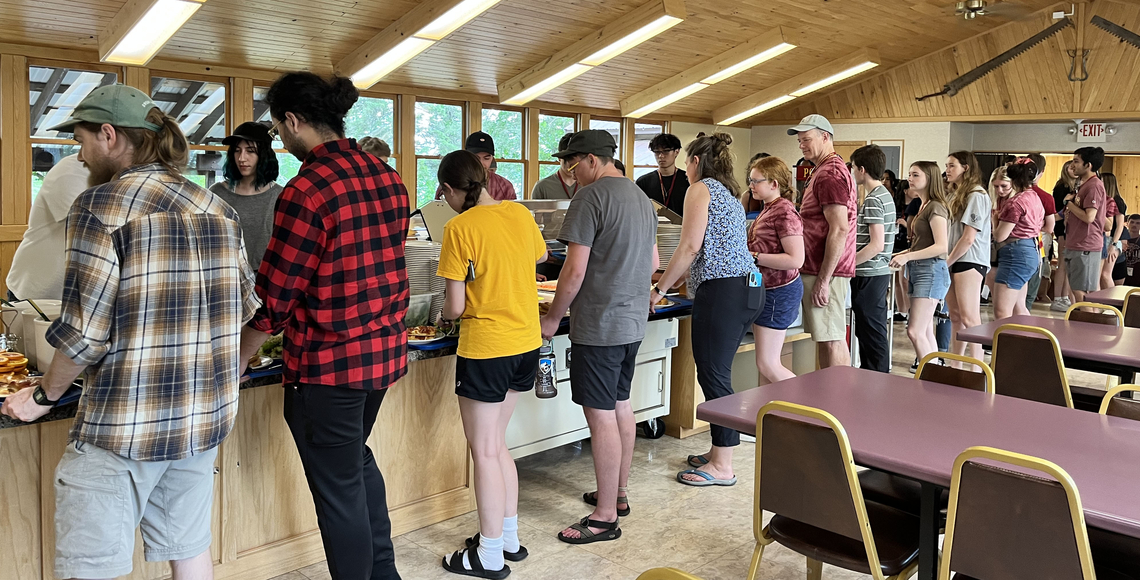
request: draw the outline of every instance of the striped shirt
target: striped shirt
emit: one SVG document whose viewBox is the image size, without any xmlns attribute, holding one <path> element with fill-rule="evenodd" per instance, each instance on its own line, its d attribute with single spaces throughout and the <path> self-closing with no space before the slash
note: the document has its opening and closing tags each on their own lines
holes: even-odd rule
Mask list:
<svg viewBox="0 0 1140 580">
<path fill-rule="evenodd" d="M 867 246 L 870 242 L 870 236 L 869 225 L 876 224 L 882 225 L 884 230 L 884 245 L 882 251 L 863 263 L 856 265 L 856 276 L 863 277 L 886 275 L 890 273 L 889 264 L 894 246 L 894 240 L 896 229 L 895 204 L 892 196 L 884 186 L 880 185 L 868 193 L 858 212 L 856 232 L 856 243 L 857 251 Z"/>
<path fill-rule="evenodd" d="M 156 164 L 129 167 L 110 182 L 87 190 L 74 201 L 68 217 L 67 265 L 60 317 L 48 329 L 47 341 L 74 362 L 88 366 L 84 388 L 70 437 L 134 460 L 161 461 L 182 459 L 218 446 L 232 428 L 237 409 L 240 330 L 259 306 L 236 212 L 212 193 Z"/>
</svg>

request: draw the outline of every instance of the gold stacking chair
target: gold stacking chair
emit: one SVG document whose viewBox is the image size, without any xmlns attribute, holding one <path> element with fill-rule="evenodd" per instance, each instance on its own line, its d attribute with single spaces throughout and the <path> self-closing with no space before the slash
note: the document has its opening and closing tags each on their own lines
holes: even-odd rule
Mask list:
<svg viewBox="0 0 1140 580">
<path fill-rule="evenodd" d="M 1107 305 L 1090 302 L 1079 302 L 1074 304 L 1066 311 L 1065 320 L 1110 325 L 1119 327 L 1123 325 L 1124 315 L 1117 308 Z M 1106 390 L 1115 386 L 1119 379 L 1113 375 L 1106 378 Z M 1098 308 L 1101 312 L 1089 312 L 1080 308 Z M 1074 392 L 1081 387 L 1070 386 Z"/>
<path fill-rule="evenodd" d="M 756 545 L 747 579 L 755 579 L 766 545 L 776 542 L 806 557 L 809 579 L 819 580 L 823 563 L 870 575 L 876 580 L 909 578 L 917 568 L 919 533 L 919 517 L 891 507 L 864 501 L 846 432 L 835 417 L 825 411 L 776 400 L 760 408 L 757 419 L 754 509 L 754 533 Z M 768 525 L 762 527 L 764 510 L 774 513 Z"/>
<path fill-rule="evenodd" d="M 1100 414 L 1120 417 L 1135 420 L 1140 420 L 1140 400 L 1120 396 L 1126 393 L 1130 393 L 1140 391 L 1140 385 L 1132 384 L 1124 384 L 1107 391 L 1099 410 Z"/>
<path fill-rule="evenodd" d="M 1063 365 L 1063 359 L 1056 336 L 1046 329 L 1018 324 L 1004 324 L 995 331 L 993 339 L 992 358 L 996 394 L 1009 396 L 1073 408 L 1072 396 Z"/>
<path fill-rule="evenodd" d="M 1125 327 L 1140 328 L 1140 288 L 1135 288 L 1127 292 L 1124 300 L 1123 317 L 1123 323 Z"/>
<path fill-rule="evenodd" d="M 640 574 L 636 580 L 702 580 L 695 576 L 673 568 L 660 567 L 648 570 Z"/>
<path fill-rule="evenodd" d="M 984 362 L 972 357 L 952 353 L 938 352 L 927 354 L 920 362 L 914 378 L 994 394 L 995 380 L 992 369 Z M 937 358 L 942 358 L 948 361 L 955 361 L 980 368 L 981 372 L 963 369 L 930 363 Z"/>
</svg>

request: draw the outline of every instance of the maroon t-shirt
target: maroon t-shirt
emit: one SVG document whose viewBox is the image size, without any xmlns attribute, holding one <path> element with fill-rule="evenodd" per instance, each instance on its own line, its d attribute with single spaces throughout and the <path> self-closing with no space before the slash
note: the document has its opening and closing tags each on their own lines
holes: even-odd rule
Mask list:
<svg viewBox="0 0 1140 580">
<path fill-rule="evenodd" d="M 1103 247 L 1103 234 L 1107 211 L 1107 196 L 1103 183 L 1099 177 L 1093 176 L 1080 187 L 1074 202 L 1083 209 L 1095 208 L 1097 211 L 1092 223 L 1088 223 L 1074 216 L 1067 216 L 1065 221 L 1067 229 L 1065 249 L 1081 251 L 1092 251 L 1101 252 Z"/>
<path fill-rule="evenodd" d="M 786 237 L 803 235 L 803 224 L 800 216 L 796 211 L 793 203 L 783 198 L 778 198 L 765 207 L 753 224 L 748 234 L 749 251 L 754 254 L 778 254 L 785 253 L 781 239 Z M 765 288 L 774 288 L 783 286 L 795 280 L 799 275 L 799 269 L 780 270 L 759 266 Z"/>
<path fill-rule="evenodd" d="M 805 253 L 805 259 L 802 272 L 809 275 L 818 275 L 823 261 L 827 239 L 830 229 L 823 212 L 825 205 L 846 205 L 849 229 L 845 245 L 833 275 L 837 277 L 855 277 L 857 195 L 854 181 L 842 158 L 837 154 L 832 154 L 818 165 L 814 170 L 803 197 L 800 213 L 803 222 Z"/>
<path fill-rule="evenodd" d="M 1044 208 L 1032 191 L 1026 191 L 1010 197 L 1001 207 L 998 217 L 999 221 L 1013 223 L 1014 227 L 1009 238 L 1022 239 L 1036 239 L 1041 230 L 1045 214 Z"/>
<path fill-rule="evenodd" d="M 1046 216 L 1053 215 L 1057 213 L 1056 203 L 1051 193 L 1049 193 L 1042 189 L 1035 183 L 1032 188 L 1032 189 L 1037 195 L 1040 200 Z"/>
</svg>

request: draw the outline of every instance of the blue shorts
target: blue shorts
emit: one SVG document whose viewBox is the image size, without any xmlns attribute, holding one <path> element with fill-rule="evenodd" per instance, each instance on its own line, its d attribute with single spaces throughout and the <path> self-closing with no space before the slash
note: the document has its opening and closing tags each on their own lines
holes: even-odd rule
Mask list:
<svg viewBox="0 0 1140 580">
<path fill-rule="evenodd" d="M 942 258 L 930 258 L 911 261 L 906 263 L 909 282 L 909 297 L 914 298 L 927 298 L 940 301 L 944 299 L 950 286 L 950 275 L 946 260 Z"/>
<path fill-rule="evenodd" d="M 804 289 L 801 276 L 791 282 L 779 287 L 766 289 L 764 307 L 760 315 L 754 322 L 758 326 L 778 330 L 785 330 L 793 324 L 798 316 Z"/>
<path fill-rule="evenodd" d="M 996 283 L 1004 284 L 1012 290 L 1020 290 L 1034 276 L 1038 274 L 1041 264 L 1041 259 L 1035 239 L 1015 239 L 1001 247 L 998 252 L 998 265 L 995 278 Z"/>
</svg>

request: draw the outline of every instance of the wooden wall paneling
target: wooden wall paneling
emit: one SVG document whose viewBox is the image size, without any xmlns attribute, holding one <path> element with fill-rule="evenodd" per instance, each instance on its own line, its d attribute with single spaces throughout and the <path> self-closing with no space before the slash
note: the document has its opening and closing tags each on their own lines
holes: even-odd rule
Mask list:
<svg viewBox="0 0 1140 580">
<path fill-rule="evenodd" d="M 0 544 L 0 561 L 4 562 L 4 577 L 21 580 L 30 579 L 38 580 L 42 577 L 55 577 L 51 573 L 51 560 L 47 562 L 47 574 L 43 573 L 44 564 L 41 533 L 42 527 L 40 488 L 41 484 L 40 463 L 40 442 L 39 427 L 34 425 L 0 430 L 0 489 L 5 490 L 4 499 L 0 504 L 0 530 L 4 530 L 7 540 Z"/>
<path fill-rule="evenodd" d="M 639 121 L 631 118 L 621 118 L 622 127 L 621 134 L 622 141 L 619 145 L 621 158 L 627 169 L 627 173 L 632 177 L 635 165 L 634 145 L 635 139 L 635 124 Z"/>
<path fill-rule="evenodd" d="M 11 225 L 26 224 L 31 200 L 31 163 L 29 109 L 29 81 L 26 57 L 15 55 L 0 55 L 0 223 Z"/>
<path fill-rule="evenodd" d="M 397 104 L 399 111 L 397 118 L 396 144 L 395 151 L 397 156 L 398 171 L 407 189 L 410 200 L 410 207 L 414 209 L 417 205 L 416 184 L 417 183 L 415 149 L 415 108 L 416 96 L 411 94 L 400 94 L 397 99 Z"/>
<path fill-rule="evenodd" d="M 143 67 L 126 66 L 128 67 L 123 67 L 124 71 L 120 80 L 121 83 L 135 88 L 149 95 L 151 94 L 150 77 L 150 69 Z"/>
<path fill-rule="evenodd" d="M 1118 156 L 1113 158 L 1113 172 L 1117 177 L 1120 194 L 1129 207 L 1129 213 L 1140 213 L 1140 157 L 1132 156 Z"/>
<path fill-rule="evenodd" d="M 254 86 L 253 79 L 247 78 L 233 78 L 232 83 L 232 88 L 229 96 L 230 110 L 227 115 L 231 133 L 242 123 L 256 120 L 254 116 L 253 102 L 254 98 Z"/>
<path fill-rule="evenodd" d="M 540 112 L 538 108 L 531 107 L 525 109 L 524 127 L 525 135 L 525 148 L 524 157 L 527 161 L 526 168 L 524 198 L 529 199 L 534 188 L 539 179 L 540 162 L 539 155 L 539 120 Z"/>
<path fill-rule="evenodd" d="M 1140 51 L 1098 28 L 1089 26 L 1084 31 L 1084 48 L 1090 49 L 1089 62 L 1089 80 L 1084 83 L 1081 89 L 1083 98 L 1081 112 L 1120 111 L 1136 111 L 1140 106 L 1140 92 L 1133 86 L 1140 71 Z M 1130 30 L 1140 30 L 1140 6 L 1118 2 L 1097 2 L 1086 8 L 1083 4 L 1078 6 Z"/>
<path fill-rule="evenodd" d="M 482 117 L 483 103 L 479 101 L 467 101 L 466 114 L 465 130 L 464 139 L 470 134 L 478 131 L 482 131 Z"/>
</svg>

